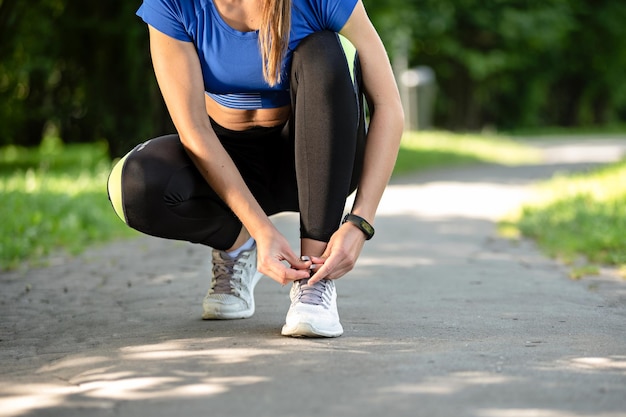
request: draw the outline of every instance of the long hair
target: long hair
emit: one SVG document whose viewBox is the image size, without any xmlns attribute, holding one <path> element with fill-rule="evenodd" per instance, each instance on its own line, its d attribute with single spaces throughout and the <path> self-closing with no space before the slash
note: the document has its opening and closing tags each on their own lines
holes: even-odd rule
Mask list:
<svg viewBox="0 0 626 417">
<path fill-rule="evenodd" d="M 288 46 L 291 23 L 291 0 L 264 0 L 262 10 L 262 22 L 259 31 L 259 42 L 263 65 L 263 74 L 266 81 L 270 86 L 274 86 L 280 83 L 282 75 L 281 71 L 282 61 Z"/>
</svg>

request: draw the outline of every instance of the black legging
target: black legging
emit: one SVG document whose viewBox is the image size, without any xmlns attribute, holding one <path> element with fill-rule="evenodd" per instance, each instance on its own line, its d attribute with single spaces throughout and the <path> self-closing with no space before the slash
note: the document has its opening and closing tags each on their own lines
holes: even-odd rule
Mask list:
<svg viewBox="0 0 626 417">
<path fill-rule="evenodd" d="M 228 130 L 211 121 L 216 134 L 238 168 L 244 180 L 267 215 L 288 211 L 300 211 L 301 237 L 327 242 L 338 228 L 347 196 L 355 190 L 361 173 L 365 138 L 365 125 L 358 58 L 346 40 L 331 32 L 318 32 L 304 39 L 294 51 L 290 77 L 292 116 L 286 125 L 269 128 L 258 127 L 243 131 Z M 109 196 L 117 213 L 131 227 L 154 236 L 200 243 L 222 250 L 232 247 L 242 227 L 240 221 L 211 188 L 198 171 L 184 149 L 178 135 L 167 135 L 140 144 L 118 163 L 109 179 Z"/>
</svg>

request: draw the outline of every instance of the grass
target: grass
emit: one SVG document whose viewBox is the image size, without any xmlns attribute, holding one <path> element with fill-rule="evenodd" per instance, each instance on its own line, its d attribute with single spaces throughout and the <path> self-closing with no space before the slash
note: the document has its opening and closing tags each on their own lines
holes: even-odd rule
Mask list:
<svg viewBox="0 0 626 417">
<path fill-rule="evenodd" d="M 600 266 L 611 266 L 626 272 L 626 160 L 588 173 L 556 177 L 538 186 L 536 197 L 521 208 L 519 212 L 510 219 L 502 222 L 501 230 L 520 234 L 534 239 L 547 254 L 571 265 L 571 276 L 574 278 L 597 273 Z"/>
<path fill-rule="evenodd" d="M 540 159 L 538 152 L 505 136 L 495 135 L 462 134 L 440 131 L 429 131 L 425 132 L 409 132 L 404 135 L 394 171 L 394 175 L 410 172 L 420 169 L 426 169 L 435 167 L 477 163 L 494 163 L 506 165 L 516 165 L 536 162 Z"/>
<path fill-rule="evenodd" d="M 612 123 L 614 124 L 570 127 L 552 127 L 530 128 L 519 129 L 508 131 L 505 133 L 512 137 L 533 137 L 537 136 L 544 137 L 548 136 L 555 137 L 568 137 L 586 135 L 584 136 L 592 135 L 596 136 L 597 135 L 603 136 L 608 135 L 613 135 L 617 134 L 622 135 L 626 134 L 626 124 L 622 123 Z"/>
<path fill-rule="evenodd" d="M 38 149 L 29 149 L 12 146 L 0 148 L 0 219 L 0 270 L 12 269 L 23 262 L 39 262 L 47 256 L 57 251 L 78 253 L 87 245 L 133 234 L 117 217 L 111 209 L 106 194 L 106 181 L 111 164 L 108 158 L 106 145 L 102 143 L 83 145 L 64 145 L 58 138 L 47 138 Z"/>
</svg>

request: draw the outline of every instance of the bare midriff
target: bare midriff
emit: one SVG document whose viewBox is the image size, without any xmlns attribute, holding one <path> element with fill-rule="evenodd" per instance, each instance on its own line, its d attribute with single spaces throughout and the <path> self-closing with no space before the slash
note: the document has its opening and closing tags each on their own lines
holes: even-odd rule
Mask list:
<svg viewBox="0 0 626 417">
<path fill-rule="evenodd" d="M 226 107 L 216 102 L 210 96 L 205 95 L 206 110 L 208 115 L 218 124 L 227 129 L 238 131 L 242 131 L 254 127 L 271 127 L 278 126 L 285 123 L 290 117 L 291 110 L 289 105 L 276 108 L 249 110 L 234 109 Z"/>
</svg>

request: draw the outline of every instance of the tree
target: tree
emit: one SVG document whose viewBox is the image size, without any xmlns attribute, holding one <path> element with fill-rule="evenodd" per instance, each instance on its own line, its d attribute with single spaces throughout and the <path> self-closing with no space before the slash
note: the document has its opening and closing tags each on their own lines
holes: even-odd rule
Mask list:
<svg viewBox="0 0 626 417">
<path fill-rule="evenodd" d="M 408 66 L 427 65 L 435 70 L 439 87 L 435 123 L 441 127 L 455 129 L 479 129 L 485 126 L 508 127 L 565 125 L 572 126 L 620 121 L 626 117 L 626 85 L 622 81 L 626 60 L 626 2 L 618 0 L 365 0 L 367 9 L 393 58 L 407 56 Z M 141 1 L 111 0 L 104 2 L 87 2 L 80 0 L 0 0 L 0 144 L 37 145 L 45 131 L 57 131 L 66 142 L 107 140 L 112 156 L 120 156 L 138 142 L 173 129 L 154 77 L 150 62 L 147 29 L 134 13 Z"/>
<path fill-rule="evenodd" d="M 54 0 L 39 0 L 34 2 L 33 6 L 16 0 L 1 0 L 0 5 L 0 34 L 3 40 L 0 45 L 0 124 L 2 131 L 0 143 L 10 143 L 17 142 L 27 145 L 38 144 L 41 138 L 41 134 L 46 122 L 46 107 L 45 92 L 49 83 L 54 82 L 54 60 L 49 57 L 55 48 L 54 35 L 51 23 L 57 14 L 57 7 L 61 2 Z M 34 21 L 39 22 L 36 26 L 29 23 Z"/>
<path fill-rule="evenodd" d="M 366 6 L 389 47 L 404 32 L 410 40 L 407 48 L 410 65 L 428 65 L 434 68 L 439 82 L 437 121 L 440 126 L 458 129 L 478 129 L 486 125 L 506 127 L 557 125 L 576 125 L 616 121 L 623 117 L 626 109 L 625 90 L 621 81 L 626 51 L 623 41 L 626 34 L 626 3 L 618 0 L 467 0 L 366 0 Z M 392 46 L 388 49 L 393 56 L 397 49 Z"/>
<path fill-rule="evenodd" d="M 1 140 L 5 143 L 38 144 L 46 126 L 56 129 L 65 142 L 107 140 L 112 156 L 119 156 L 138 142 L 164 131 L 171 131 L 171 124 L 154 78 L 149 55 L 147 29 L 134 14 L 138 4 L 122 0 L 92 3 L 76 0 L 32 0 L 28 2 L 0 0 L 0 34 L 10 33 L 0 52 L 0 123 L 5 131 Z"/>
</svg>

